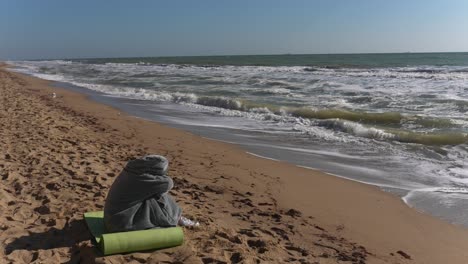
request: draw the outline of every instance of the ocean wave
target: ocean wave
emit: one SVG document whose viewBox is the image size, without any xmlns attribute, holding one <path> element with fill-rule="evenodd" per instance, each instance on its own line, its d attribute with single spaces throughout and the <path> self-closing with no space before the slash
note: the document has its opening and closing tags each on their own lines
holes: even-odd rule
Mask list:
<svg viewBox="0 0 468 264">
<path fill-rule="evenodd" d="M 448 71 L 445 69 L 441 69 L 434 68 L 430 69 L 402 69 L 396 70 L 396 72 L 405 73 L 423 73 L 434 74 L 441 73 L 445 73 Z"/>
<path fill-rule="evenodd" d="M 458 66 L 447 67 L 443 67 L 425 66 L 427 67 L 414 68 L 410 67 L 406 68 L 398 68 L 397 72 L 407 73 L 410 72 L 416 73 L 437 74 L 458 73 L 468 73 L 468 67 Z"/>
<path fill-rule="evenodd" d="M 456 145 L 468 143 L 468 135 L 464 133 L 450 132 L 430 133 L 407 131 L 402 129 L 369 127 L 361 123 L 363 121 L 376 124 L 384 124 L 399 123 L 404 119 L 403 115 L 396 113 L 355 113 L 336 109 L 316 110 L 308 109 L 305 113 L 303 108 L 297 109 L 265 104 L 260 104 L 252 102 L 225 98 L 215 98 L 203 97 L 192 101 L 193 103 L 205 106 L 220 108 L 228 110 L 236 110 L 236 116 L 242 116 L 241 112 L 245 112 L 264 115 L 255 119 L 271 120 L 292 123 L 296 130 L 301 130 L 309 133 L 311 129 L 304 129 L 304 126 L 317 126 L 350 134 L 354 136 L 372 139 L 429 145 Z M 438 126 L 444 127 L 448 125 L 449 120 L 435 120 L 418 117 L 416 120 L 431 127 Z M 224 112 L 225 115 L 233 116 L 233 114 Z M 301 129 L 296 128 L 299 124 Z M 293 118 L 286 118 L 289 116 Z"/>
<path fill-rule="evenodd" d="M 449 72 L 460 73 L 468 73 L 468 68 L 464 68 L 460 69 L 452 70 Z"/>
<path fill-rule="evenodd" d="M 381 129 L 371 127 L 367 127 L 361 124 L 353 122 L 336 119 L 326 119 L 328 120 L 323 120 L 315 122 L 316 125 L 339 131 L 345 132 L 356 136 L 374 139 L 387 140 L 392 140 L 396 138 L 396 135 L 387 132 Z"/>
<path fill-rule="evenodd" d="M 415 115 L 409 115 L 396 112 L 387 112 L 379 113 L 347 110 L 330 108 L 331 109 L 316 109 L 305 107 L 299 108 L 285 108 L 287 112 L 296 117 L 315 119 L 341 119 L 366 124 L 370 124 L 388 126 L 401 126 L 407 124 L 412 124 L 424 128 L 453 128 L 458 126 L 457 123 L 450 119 L 446 118 L 438 118 Z"/>
<path fill-rule="evenodd" d="M 468 143 L 468 135 L 464 133 L 449 132 L 445 133 L 419 133 L 408 131 L 401 131 L 396 133 L 395 140 L 405 143 L 414 143 L 426 145 L 457 145 L 464 144 Z"/>
<path fill-rule="evenodd" d="M 404 143 L 411 143 L 434 146 L 449 145 L 459 145 L 468 143 L 468 134 L 452 132 L 440 133 L 428 133 L 408 131 L 403 130 L 368 127 L 359 123 L 337 119 L 327 119 L 314 122 L 316 125 L 351 134 L 355 136 L 363 137 L 372 139 L 396 141 Z"/>
<path fill-rule="evenodd" d="M 434 190 L 434 192 L 450 193 L 467 194 L 468 194 L 468 188 L 458 187 L 442 187 Z"/>
<path fill-rule="evenodd" d="M 309 72 L 315 72 L 320 71 L 320 68 L 312 67 L 307 67 L 302 69 L 304 70 L 302 71 Z"/>
<path fill-rule="evenodd" d="M 50 60 L 50 62 L 52 62 L 56 64 L 64 65 L 68 65 L 73 63 L 73 61 L 71 60 Z"/>
<path fill-rule="evenodd" d="M 340 76 L 359 77 L 363 77 L 365 78 L 374 77 L 396 79 L 423 79 L 446 80 L 466 80 L 468 77 L 468 68 L 464 67 L 440 67 L 429 66 L 425 67 L 417 68 L 406 67 L 384 68 L 369 68 L 325 67 L 309 67 L 301 69 L 305 73 L 316 75 Z"/>
<path fill-rule="evenodd" d="M 225 71 L 236 72 L 244 72 L 249 74 L 266 72 L 275 73 L 289 73 L 336 76 L 365 77 L 407 78 L 442 79 L 468 79 L 468 67 L 462 66 L 429 66 L 431 65 L 416 67 L 392 67 L 370 68 L 331 66 L 313 66 L 309 67 L 299 66 L 278 66 L 228 65 L 202 64 L 153 63 L 149 62 L 128 60 L 128 62 L 108 59 L 103 59 L 87 60 L 56 60 L 34 61 L 15 61 L 14 64 L 31 64 L 64 65 L 75 64 L 98 65 L 113 68 L 124 68 L 139 67 L 146 68 L 176 70 Z M 275 85 L 275 81 L 270 85 Z"/>
<path fill-rule="evenodd" d="M 332 119 L 336 118 L 343 119 L 351 121 L 368 123 L 375 124 L 399 124 L 403 118 L 402 114 L 398 113 L 375 113 L 357 112 L 345 110 L 335 109 L 325 109 L 317 110 L 305 107 L 303 108 L 292 109 L 288 111 L 294 116 L 299 117 L 319 119 Z"/>
<path fill-rule="evenodd" d="M 206 106 L 210 106 L 234 110 L 243 110 L 242 103 L 239 101 L 227 98 L 219 97 L 202 97 L 197 99 L 196 99 L 195 103 Z"/>
<path fill-rule="evenodd" d="M 424 128 L 452 128 L 458 126 L 457 122 L 455 122 L 451 119 L 445 118 L 434 118 L 430 117 L 414 116 L 405 116 L 404 122 L 407 123 L 412 123 L 416 125 L 420 126 Z"/>
<path fill-rule="evenodd" d="M 464 187 L 427 187 L 429 188 L 425 188 L 415 189 L 410 191 L 404 196 L 402 198 L 403 201 L 410 206 L 412 206 L 412 202 L 413 198 L 418 196 L 418 194 L 431 193 L 439 193 L 443 195 L 464 195 L 468 194 L 468 188 Z M 447 200 L 443 199 L 442 198 L 441 202 L 447 202 Z"/>
<path fill-rule="evenodd" d="M 418 193 L 433 192 L 438 193 L 457 194 L 468 194 L 468 188 L 466 187 L 430 187 L 426 188 L 423 188 L 411 190 L 403 199 L 405 200 L 409 198 L 414 195 L 414 194 L 420 192 Z"/>
</svg>

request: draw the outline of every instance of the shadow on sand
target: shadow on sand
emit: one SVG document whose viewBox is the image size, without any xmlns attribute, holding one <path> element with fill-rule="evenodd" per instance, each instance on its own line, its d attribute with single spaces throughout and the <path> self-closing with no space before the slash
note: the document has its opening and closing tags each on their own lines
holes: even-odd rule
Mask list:
<svg viewBox="0 0 468 264">
<path fill-rule="evenodd" d="M 69 248 L 70 257 L 70 261 L 65 263 L 94 263 L 96 258 L 99 254 L 94 247 L 90 246 L 89 243 L 79 243 L 91 239 L 91 235 L 88 230 L 84 221 L 85 220 L 73 220 L 68 222 L 63 229 L 58 229 L 53 227 L 44 232 L 36 233 L 31 232 L 29 235 L 19 237 L 14 240 L 5 247 L 5 252 L 7 255 L 16 250 L 43 250 L 59 248 Z M 37 258 L 38 254 L 34 254 L 32 259 Z"/>
</svg>

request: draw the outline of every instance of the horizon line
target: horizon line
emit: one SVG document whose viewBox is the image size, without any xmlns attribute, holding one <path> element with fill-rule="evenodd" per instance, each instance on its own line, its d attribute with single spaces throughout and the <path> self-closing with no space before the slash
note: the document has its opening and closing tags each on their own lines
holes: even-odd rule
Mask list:
<svg viewBox="0 0 468 264">
<path fill-rule="evenodd" d="M 121 59 L 144 58 L 170 58 L 193 57 L 225 57 L 248 56 L 290 56 L 313 55 L 359 55 L 398 54 L 424 54 L 447 53 L 468 53 L 468 51 L 432 51 L 424 52 L 418 51 L 414 52 L 410 51 L 404 52 L 367 52 L 345 53 L 289 53 L 267 54 L 227 54 L 223 55 L 219 54 L 213 55 L 167 55 L 159 56 L 155 55 L 143 56 L 123 56 L 101 57 L 73 57 L 51 58 L 46 58 L 24 59 L 0 59 L 1 62 L 9 61 L 32 60 L 69 60 L 102 59 L 116 59 L 121 58 Z"/>
</svg>

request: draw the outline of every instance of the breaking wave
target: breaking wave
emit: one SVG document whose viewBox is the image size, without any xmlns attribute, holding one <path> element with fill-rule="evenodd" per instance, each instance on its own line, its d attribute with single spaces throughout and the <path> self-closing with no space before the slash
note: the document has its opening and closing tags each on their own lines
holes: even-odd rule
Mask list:
<svg viewBox="0 0 468 264">
<path fill-rule="evenodd" d="M 337 119 L 330 119 L 316 122 L 317 125 L 339 131 L 345 132 L 356 136 L 382 140 L 389 140 L 398 141 L 404 143 L 413 143 L 425 145 L 456 145 L 468 143 L 468 135 L 464 133 L 457 133 L 453 132 L 449 133 L 421 133 L 392 129 L 384 129 L 371 127 L 367 127 L 361 124 L 353 122 Z"/>
<path fill-rule="evenodd" d="M 400 113 L 375 113 L 357 112 L 345 110 L 335 109 L 316 110 L 308 108 L 298 108 L 290 111 L 293 116 L 308 118 L 323 119 L 329 119 L 336 118 L 343 119 L 351 121 L 368 123 L 375 124 L 399 124 L 403 118 Z"/>
</svg>

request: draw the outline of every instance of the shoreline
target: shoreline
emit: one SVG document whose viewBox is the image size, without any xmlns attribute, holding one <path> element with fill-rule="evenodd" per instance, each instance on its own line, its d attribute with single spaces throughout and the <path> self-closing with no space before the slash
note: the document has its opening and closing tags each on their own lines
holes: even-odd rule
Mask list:
<svg viewBox="0 0 468 264">
<path fill-rule="evenodd" d="M 208 70 L 203 65 L 193 66 L 172 64 L 160 65 L 148 58 L 138 63 L 131 62 L 100 64 L 105 61 L 66 61 L 12 62 L 16 67 L 12 70 L 56 82 L 51 85 L 57 85 L 86 95 L 94 101 L 108 105 L 128 114 L 206 137 L 236 144 L 249 152 L 303 166 L 314 168 L 324 172 L 376 185 L 385 190 L 403 197 L 411 192 L 406 201 L 410 206 L 446 221 L 468 227 L 468 217 L 464 184 L 464 161 L 468 156 L 466 145 L 446 145 L 437 147 L 424 144 L 402 143 L 397 139 L 402 131 L 418 131 L 413 136 L 428 139 L 425 132 L 458 129 L 468 125 L 449 110 L 453 104 L 458 105 L 457 100 L 441 101 L 431 97 L 422 100 L 429 115 L 423 118 L 417 109 L 419 95 L 418 89 L 406 94 L 403 87 L 415 87 L 420 77 L 429 81 L 427 93 L 431 94 L 439 89 L 435 83 L 447 77 L 454 80 L 447 82 L 454 86 L 463 74 L 443 72 L 438 67 L 429 67 L 437 73 L 432 79 L 429 71 L 408 67 L 386 71 L 376 68 L 374 74 L 365 78 L 366 71 L 351 69 L 347 71 L 322 69 L 312 73 L 297 67 L 248 68 L 218 66 Z M 318 113 L 331 114 L 328 119 L 314 118 L 314 110 L 296 114 L 294 109 L 286 106 L 295 102 L 307 109 L 317 109 Z M 366 120 L 348 121 L 349 117 L 343 116 L 348 110 Z M 388 106 L 380 110 L 374 103 L 358 103 L 363 98 Z M 248 97 L 253 101 L 266 102 L 265 108 L 255 109 L 256 103 L 248 103 Z M 388 95 L 401 92 L 409 97 L 400 100 Z M 412 106 L 407 109 L 397 102 L 410 101 Z M 396 90 L 391 87 L 392 79 L 400 84 Z M 276 107 L 286 105 L 285 110 L 278 113 Z M 359 89 L 369 84 L 369 92 Z M 226 74 L 227 79 L 216 77 L 221 73 Z M 437 92 L 438 97 L 444 97 L 444 93 Z M 400 121 L 393 124 L 395 116 Z"/>
<path fill-rule="evenodd" d="M 173 128 L 185 131 L 207 139 L 230 144 L 241 148 L 249 154 L 263 158 L 277 161 L 281 161 L 295 165 L 301 168 L 310 169 L 313 171 L 319 171 L 328 175 L 376 187 L 397 196 L 409 207 L 447 222 L 464 228 L 468 228 L 468 223 L 459 217 L 441 213 L 443 211 L 432 208 L 427 209 L 427 203 L 423 206 L 419 207 L 412 204 L 408 199 L 413 194 L 426 189 L 427 188 L 413 189 L 411 187 L 401 186 L 380 180 L 374 181 L 367 174 L 361 175 L 357 174 L 355 169 L 351 173 L 349 163 L 342 161 L 334 162 L 333 166 L 327 164 L 327 159 L 318 161 L 314 164 L 307 164 L 300 160 L 305 157 L 291 158 L 287 154 L 295 154 L 289 151 L 290 147 L 281 144 L 274 147 L 270 147 L 266 148 L 263 144 L 274 143 L 275 141 L 250 140 L 245 142 L 238 137 L 220 136 L 222 134 L 238 133 L 240 132 L 229 126 L 220 128 L 214 125 L 187 125 L 182 121 L 168 121 L 161 118 L 157 117 L 160 113 L 164 116 L 163 111 L 173 111 L 178 112 L 181 110 L 170 107 L 163 107 L 155 112 L 151 111 L 145 112 L 144 108 L 135 110 L 132 103 L 133 99 L 107 97 L 105 93 L 95 91 L 85 87 L 65 82 L 57 81 L 50 81 L 54 87 L 62 88 L 83 94 L 92 101 L 112 107 L 119 111 L 124 112 L 128 115 L 164 125 Z M 302 151 L 316 153 L 327 153 L 320 148 L 308 149 L 307 145 Z M 271 152 L 277 149 L 283 150 L 283 154 L 275 153 L 273 156 Z M 146 100 L 136 100 L 136 104 L 146 104 Z M 349 169 L 346 171 L 342 168 L 337 170 L 338 165 Z M 169 116 L 175 116 L 179 118 L 180 113 L 174 115 L 172 112 Z M 315 158 L 312 155 L 308 158 Z M 374 173 L 381 173 L 378 170 Z"/>
<path fill-rule="evenodd" d="M 462 263 L 468 259 L 463 247 L 468 243 L 468 230 L 418 212 L 408 206 L 399 198 L 378 188 L 283 162 L 255 157 L 236 146 L 207 139 L 153 122 L 132 117 L 108 106 L 92 102 L 83 95 L 65 89 L 48 86 L 50 82 L 17 73 L 2 73 L 0 82 L 9 77 L 10 89 L 20 96 L 19 87 L 27 88 L 23 92 L 44 109 L 58 111 L 55 117 L 59 119 L 67 119 L 72 112 L 95 121 L 83 125 L 83 130 L 96 125 L 96 131 L 90 132 L 89 139 L 106 138 L 109 144 L 122 144 L 135 149 L 128 150 L 131 155 L 158 152 L 170 158 L 170 171 L 179 187 L 175 192 L 176 200 L 181 199 L 183 209 L 195 217 L 200 217 L 206 228 L 198 231 L 186 230 L 187 242 L 183 247 L 165 251 L 131 254 L 105 257 L 117 261 L 123 261 L 136 257 L 149 258 L 163 254 L 174 260 L 179 251 L 183 251 L 187 258 L 196 263 L 210 258 L 221 261 L 232 260 L 233 256 L 241 257 L 245 262 L 254 261 L 300 260 L 337 262 L 341 254 L 350 258 L 355 254 L 355 264 L 362 260 L 366 263 Z M 115 158 L 113 177 L 106 174 L 104 181 L 100 177 L 110 166 L 102 163 L 96 170 L 94 179 L 96 191 L 103 192 L 86 208 L 79 208 L 78 211 L 90 211 L 103 203 L 108 187 L 127 159 L 129 155 Z M 81 248 L 78 253 L 85 260 L 83 251 L 91 258 L 88 245 Z M 15 234 L 7 234 L 0 237 L 3 244 Z M 6 225 L 11 221 L 1 216 L 0 225 Z M 62 249 L 56 249 L 66 258 L 70 254 Z M 215 238 L 212 246 L 206 243 L 209 237 Z M 79 221 L 80 213 L 68 218 Z M 25 98 L 11 98 L 7 100 L 18 100 L 17 105 Z M 240 243 L 232 242 L 233 237 L 240 237 Z M 47 215 L 60 213 L 50 209 Z M 52 91 L 58 95 L 56 99 L 51 98 Z M 74 135 L 79 139 L 79 133 L 66 132 Z M 36 228 L 48 229 L 47 224 Z M 71 152 L 76 154 L 76 149 L 70 148 Z M 66 190 L 73 191 L 70 185 Z M 61 135 L 59 130 L 53 133 Z"/>
</svg>

